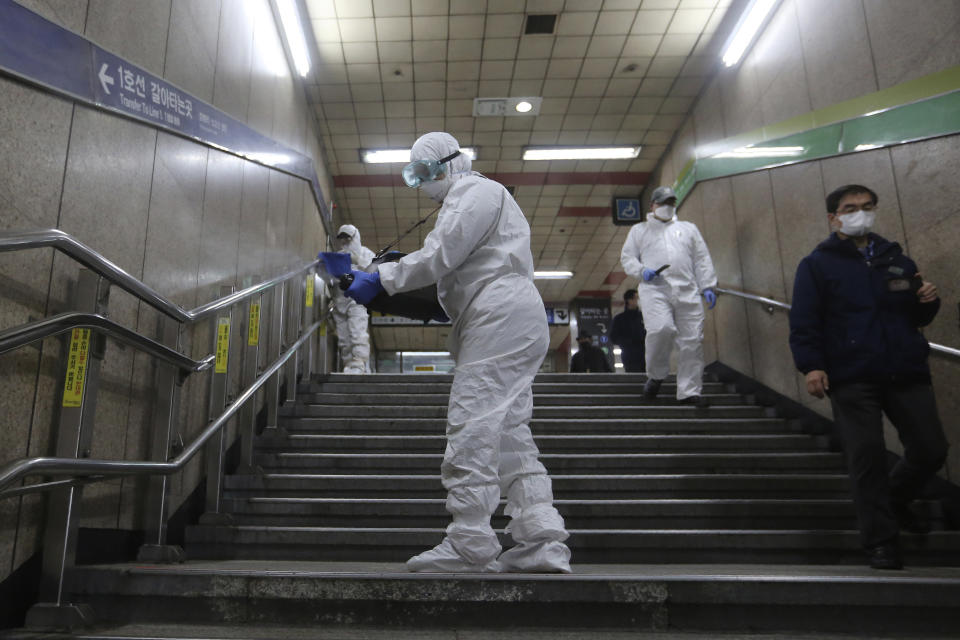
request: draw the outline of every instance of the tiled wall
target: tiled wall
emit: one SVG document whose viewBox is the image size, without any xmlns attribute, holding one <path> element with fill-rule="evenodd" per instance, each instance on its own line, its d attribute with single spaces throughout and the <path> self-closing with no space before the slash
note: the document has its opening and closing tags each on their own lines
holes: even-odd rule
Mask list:
<svg viewBox="0 0 960 640">
<path fill-rule="evenodd" d="M 960 136 L 951 136 L 698 183 L 681 207 L 680 217 L 698 224 L 711 250 L 722 286 L 790 302 L 796 265 L 828 234 L 824 196 L 842 184 L 859 183 L 872 187 L 879 195 L 878 233 L 901 244 L 918 263 L 925 277 L 938 285 L 943 303 L 939 316 L 925 332 L 930 341 L 960 348 L 958 317 L 960 258 Z M 747 57 L 734 69 L 719 71 L 703 92 L 651 183 L 671 184 L 698 147 L 960 64 L 960 4 L 951 0 L 785 0 Z M 706 354 L 729 365 L 829 416 L 829 403 L 808 396 L 802 376 L 795 371 L 788 344 L 788 321 L 785 313 L 768 314 L 759 306 L 726 296 L 708 316 Z M 953 447 L 945 473 L 960 482 L 960 360 L 934 355 L 930 358 L 941 416 Z M 888 426 L 888 448 L 901 450 L 894 433 Z"/>
<path fill-rule="evenodd" d="M 274 276 L 313 257 L 326 241 L 317 208 L 307 182 L 135 122 L 75 103 L 0 77 L 0 231 L 57 228 L 70 233 L 184 308 L 193 308 L 217 297 L 220 285 L 249 286 L 252 277 Z M 289 73 L 267 0 L 28 0 L 23 5 L 163 77 L 285 145 L 313 157 L 325 194 L 331 193 L 311 115 L 302 92 Z M 0 357 L 4 391 L 0 396 L 0 464 L 22 457 L 53 454 L 52 435 L 60 384 L 60 341 L 50 338 L 39 349 L 28 347 Z M 109 341 L 101 372 L 92 458 L 146 459 L 155 363 L 147 356 Z M 0 330 L 66 310 L 79 266 L 70 259 L 49 249 L 0 255 Z M 43 498 L 34 496 L 0 501 L 0 582 L 38 550 Z M 119 480 L 91 485 L 85 490 L 81 526 L 132 529 L 141 527 L 143 481 Z M 110 298 L 111 319 L 144 332 L 155 332 L 159 314 L 115 287 Z M 189 442 L 207 418 L 207 377 L 197 375 L 185 384 L 182 409 L 183 438 Z M 203 469 L 200 456 L 173 480 L 174 508 L 195 487 Z M 202 322 L 187 336 L 186 352 L 196 359 L 212 351 L 210 325 Z M 240 331 L 234 331 L 235 347 L 240 345 Z"/>
</svg>

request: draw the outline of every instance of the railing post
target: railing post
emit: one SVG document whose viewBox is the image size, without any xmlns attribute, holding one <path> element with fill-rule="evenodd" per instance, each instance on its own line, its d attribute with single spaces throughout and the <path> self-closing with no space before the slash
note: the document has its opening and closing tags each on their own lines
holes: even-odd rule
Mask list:
<svg viewBox="0 0 960 640">
<path fill-rule="evenodd" d="M 299 337 L 300 329 L 301 310 L 304 301 L 303 280 L 298 276 L 290 279 L 291 296 L 287 311 L 286 329 L 289 336 L 284 343 L 284 348 L 295 343 Z M 286 391 L 284 401 L 290 403 L 296 401 L 298 369 L 298 354 L 294 354 L 284 366 L 284 374 L 286 381 Z"/>
<path fill-rule="evenodd" d="M 73 627 L 90 624 L 93 619 L 92 610 L 88 605 L 64 602 L 64 575 L 75 563 L 79 511 L 83 487 L 78 485 L 52 491 L 49 497 L 43 547 L 43 558 L 38 601 L 27 613 L 26 626 L 32 628 Z M 94 335 L 90 329 L 74 329 L 68 339 L 63 340 L 65 371 L 62 387 L 63 391 L 56 434 L 56 456 L 67 458 L 89 457 L 95 412 L 100 366 L 104 355 L 105 341 L 103 335 Z M 89 269 L 80 269 L 74 299 L 74 306 L 77 310 L 105 314 L 108 305 L 109 283 Z"/>
<path fill-rule="evenodd" d="M 156 374 L 157 399 L 154 408 L 154 419 L 151 427 L 152 433 L 150 460 L 166 463 L 178 453 L 173 451 L 174 439 L 178 430 L 178 419 L 183 380 L 181 373 L 171 364 L 157 363 Z M 146 502 L 145 526 L 146 538 L 138 553 L 138 562 L 173 563 L 183 562 L 185 558 L 183 550 L 179 545 L 167 545 L 167 522 L 169 507 L 170 475 L 155 475 L 148 478 L 148 492 Z M 182 326 L 179 321 L 162 315 L 159 321 L 159 339 L 165 345 L 180 351 L 181 347 Z"/>
<path fill-rule="evenodd" d="M 218 311 L 213 323 L 213 339 L 216 361 L 212 375 L 211 392 L 208 413 L 208 423 L 218 418 L 223 412 L 227 404 L 227 393 L 230 359 L 229 355 L 232 306 Z M 229 514 L 222 513 L 221 502 L 226 453 L 227 431 L 224 425 L 206 444 L 206 510 L 200 522 L 204 524 L 217 524 L 230 519 Z M 233 291 L 233 286 L 221 286 L 218 298 L 230 295 Z"/>
<path fill-rule="evenodd" d="M 262 295 L 258 294 L 249 298 L 246 308 L 247 322 L 243 353 L 243 366 L 240 385 L 241 389 L 246 388 L 254 382 L 258 375 L 258 360 L 259 356 Z M 241 461 L 238 473 L 245 474 L 258 473 L 259 471 L 254 463 L 254 443 L 256 435 L 256 398 L 251 398 L 240 408 L 238 427 L 241 443 Z M 260 276 L 255 276 L 252 281 L 257 282 L 261 280 Z"/>
<path fill-rule="evenodd" d="M 316 287 L 316 276 L 313 269 L 310 269 L 305 276 L 305 302 L 304 311 L 301 322 L 301 334 L 303 328 L 311 325 L 316 315 L 316 300 L 317 296 Z M 305 381 L 309 383 L 314 373 L 315 361 L 315 352 L 316 340 L 313 338 L 304 344 L 303 351 L 303 377 Z"/>
<path fill-rule="evenodd" d="M 267 362 L 273 362 L 280 357 L 282 349 L 284 309 L 286 283 L 279 283 L 273 287 L 271 295 L 271 310 L 269 331 L 270 339 L 267 354 Z M 279 371 L 265 385 L 265 393 L 267 412 L 266 428 L 277 428 L 279 424 L 280 382 L 281 373 Z"/>
</svg>

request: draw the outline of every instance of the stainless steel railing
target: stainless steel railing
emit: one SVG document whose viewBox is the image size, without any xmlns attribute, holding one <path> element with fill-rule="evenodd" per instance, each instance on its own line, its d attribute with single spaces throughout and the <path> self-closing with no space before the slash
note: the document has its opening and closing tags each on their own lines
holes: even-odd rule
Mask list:
<svg viewBox="0 0 960 640">
<path fill-rule="evenodd" d="M 775 309 L 779 309 L 788 311 L 792 308 L 789 304 L 772 299 L 740 291 L 717 287 L 716 291 L 723 294 L 731 295 L 758 303 L 764 306 L 769 313 L 773 313 Z M 960 358 L 960 349 L 929 342 L 931 350 L 947 355 Z"/>
<path fill-rule="evenodd" d="M 301 367 L 309 376 L 315 370 L 315 338 L 322 321 L 316 318 L 315 261 L 235 292 L 232 286 L 222 286 L 218 298 L 191 310 L 184 310 L 88 246 L 57 229 L 0 234 L 0 253 L 48 247 L 62 252 L 84 266 L 75 284 L 74 310 L 0 331 L 0 354 L 46 338 L 70 332 L 65 351 L 64 396 L 54 433 L 56 455 L 15 460 L 0 468 L 0 499 L 43 491 L 49 492 L 41 574 L 39 616 L 58 616 L 57 625 L 76 617 L 77 606 L 63 602 L 64 577 L 75 558 L 78 504 L 85 484 L 122 476 L 149 476 L 144 519 L 147 543 L 141 547 L 140 559 L 147 561 L 174 561 L 182 558 L 182 550 L 166 544 L 167 521 L 170 515 L 169 476 L 180 470 L 204 448 L 206 454 L 207 516 L 220 516 L 227 447 L 225 425 L 239 414 L 238 429 L 243 471 L 252 471 L 256 422 L 252 399 L 261 389 L 269 429 L 278 427 L 281 377 L 287 382 L 286 400 L 293 400 Z M 104 340 L 106 336 L 156 357 L 157 363 L 149 460 L 109 460 L 89 458 Z M 180 446 L 180 392 L 188 375 L 207 370 L 211 376 L 208 424 L 185 448 Z M 162 313 L 156 340 L 108 319 L 109 292 L 112 283 Z M 180 352 L 185 328 L 206 318 L 213 322 L 214 353 L 196 361 Z M 235 307 L 241 303 L 247 331 L 238 354 L 231 354 L 230 332 Z M 238 397 L 229 397 L 228 369 L 240 366 Z M 27 476 L 43 476 L 40 481 L 16 487 Z M 266 351 L 267 369 L 259 370 L 261 351 Z M 261 315 L 261 305 L 269 302 L 269 311 Z"/>
</svg>

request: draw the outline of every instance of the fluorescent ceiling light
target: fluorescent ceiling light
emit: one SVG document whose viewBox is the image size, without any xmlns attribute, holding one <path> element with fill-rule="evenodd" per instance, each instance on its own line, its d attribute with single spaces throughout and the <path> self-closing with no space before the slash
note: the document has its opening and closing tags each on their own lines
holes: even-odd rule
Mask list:
<svg viewBox="0 0 960 640">
<path fill-rule="evenodd" d="M 304 77 L 309 73 L 311 66 L 310 60 L 298 9 L 295 0 L 276 0 L 277 6 L 281 20 L 282 28 L 298 73 Z"/>
<path fill-rule="evenodd" d="M 615 368 L 622 368 L 625 366 L 621 363 L 615 363 Z"/>
<path fill-rule="evenodd" d="M 450 352 L 446 351 L 415 351 L 411 352 L 401 352 L 401 357 L 422 356 L 431 356 L 435 357 L 442 356 L 450 356 Z"/>
<path fill-rule="evenodd" d="M 534 271 L 534 279 L 568 279 L 573 277 L 573 271 L 561 271 Z"/>
<path fill-rule="evenodd" d="M 638 156 L 640 149 L 639 145 L 631 146 L 599 147 L 525 147 L 522 160 L 581 160 L 604 159 L 632 159 Z"/>
<path fill-rule="evenodd" d="M 361 158 L 364 163 L 406 163 L 410 162 L 410 148 L 403 148 L 401 149 L 373 149 L 361 151 Z M 470 157 L 471 161 L 475 161 L 477 156 L 477 152 L 475 147 L 461 147 L 460 151 L 464 154 Z"/>
<path fill-rule="evenodd" d="M 526 101 L 522 101 L 517 103 L 515 107 L 516 111 L 523 113 L 529 112 L 532 108 L 532 104 Z"/>
<path fill-rule="evenodd" d="M 770 146 L 768 147 L 742 147 L 729 151 L 714 155 L 713 158 L 757 158 L 780 157 L 788 157 L 802 155 L 805 149 L 803 146 Z"/>
<path fill-rule="evenodd" d="M 731 67 L 738 63 L 754 40 L 767 17 L 776 4 L 778 0 L 751 0 L 734 29 L 733 34 L 727 42 L 722 55 L 722 61 L 726 67 Z"/>
<path fill-rule="evenodd" d="M 615 355 L 621 355 L 622 351 L 620 347 L 615 347 L 613 351 Z"/>
</svg>

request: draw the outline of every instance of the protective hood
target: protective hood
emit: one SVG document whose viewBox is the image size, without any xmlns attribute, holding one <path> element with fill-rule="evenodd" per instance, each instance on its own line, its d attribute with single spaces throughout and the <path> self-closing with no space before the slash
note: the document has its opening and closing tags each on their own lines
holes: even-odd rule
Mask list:
<svg viewBox="0 0 960 640">
<path fill-rule="evenodd" d="M 344 224 L 339 228 L 337 236 L 343 233 L 350 235 L 350 241 L 339 251 L 350 253 L 353 262 L 365 270 L 370 264 L 374 256 L 373 252 L 363 246 L 361 242 L 361 237 L 358 229 L 354 225 L 348 224 Z"/>
<path fill-rule="evenodd" d="M 458 141 L 450 134 L 443 132 L 431 132 L 422 136 L 416 141 L 411 149 L 410 155 L 411 161 L 424 160 L 439 160 L 452 154 L 460 149 Z M 442 202 L 455 182 L 461 178 L 471 174 L 471 160 L 466 154 L 462 153 L 445 164 L 444 178 L 438 180 L 423 182 L 419 188 L 436 202 Z"/>
</svg>

